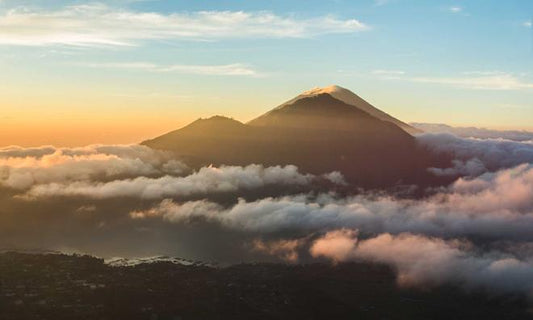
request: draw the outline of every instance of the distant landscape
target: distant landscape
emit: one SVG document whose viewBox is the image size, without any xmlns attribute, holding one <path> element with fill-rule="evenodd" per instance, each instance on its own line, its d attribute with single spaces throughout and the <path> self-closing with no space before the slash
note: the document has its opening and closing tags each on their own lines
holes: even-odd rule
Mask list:
<svg viewBox="0 0 533 320">
<path fill-rule="evenodd" d="M 529 319 L 533 318 L 533 76 L 533 2 L 521 0 L 498 1 L 326 0 L 181 1 L 159 0 L 0 0 L 0 275 L 0 320 L 110 319 Z"/>
<path fill-rule="evenodd" d="M 53 318 L 154 318 L 161 319 L 194 318 L 350 318 L 356 315 L 366 318 L 448 318 L 460 311 L 462 318 L 527 318 L 533 286 L 533 266 L 530 258 L 533 145 L 533 133 L 522 131 L 498 131 L 427 124 L 406 124 L 375 108 L 346 88 L 332 86 L 308 91 L 245 124 L 223 115 L 200 119 L 184 127 L 136 145 L 93 145 L 79 148 L 33 147 L 8 147 L 0 149 L 1 178 L 0 240 L 3 245 L 1 289 L 3 314 L 22 319 Z M 372 299 L 362 292 L 372 292 Z"/>
</svg>

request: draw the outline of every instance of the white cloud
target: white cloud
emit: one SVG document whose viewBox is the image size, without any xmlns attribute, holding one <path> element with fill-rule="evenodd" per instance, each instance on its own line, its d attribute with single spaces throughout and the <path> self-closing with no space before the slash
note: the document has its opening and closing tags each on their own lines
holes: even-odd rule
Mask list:
<svg viewBox="0 0 533 320">
<path fill-rule="evenodd" d="M 410 77 L 404 76 L 405 72 L 401 71 L 376 70 L 371 73 L 384 80 L 400 80 L 421 83 L 443 85 L 451 86 L 464 89 L 487 90 L 516 90 L 533 89 L 533 82 L 528 81 L 523 78 L 524 74 L 521 74 L 520 77 L 514 74 L 496 71 L 475 71 L 463 72 L 463 76 L 424 76 Z"/>
<path fill-rule="evenodd" d="M 350 33 L 368 30 L 368 26 L 355 19 L 340 20 L 332 16 L 326 16 L 311 18 L 300 18 L 293 16 L 282 16 L 267 12 L 217 11 L 203 11 L 188 13 L 177 13 L 165 14 L 153 12 L 138 12 L 113 8 L 103 4 L 91 4 L 65 7 L 54 11 L 34 10 L 26 8 L 17 8 L 6 11 L 0 17 L 0 44 L 31 46 L 58 45 L 87 46 L 128 46 L 135 45 L 141 40 L 159 39 L 174 40 L 198 40 L 232 38 L 301 38 L 336 33 Z"/>
<path fill-rule="evenodd" d="M 358 231 L 354 230 L 344 229 L 340 229 L 328 232 L 322 237 L 314 241 L 313 245 L 310 249 L 310 252 L 313 257 L 319 257 L 323 256 L 331 259 L 337 262 L 340 262 L 348 260 L 353 257 L 353 252 L 356 248 Z"/>
<path fill-rule="evenodd" d="M 258 165 L 249 165 L 245 167 L 236 166 L 202 167 L 199 171 L 183 177 L 167 176 L 156 178 L 143 177 L 105 182 L 77 181 L 65 183 L 55 183 L 34 185 L 25 195 L 28 199 L 59 196 L 77 196 L 100 199 L 105 199 L 119 197 L 135 197 L 147 199 L 155 199 L 167 197 L 239 191 L 254 189 L 271 185 L 307 185 L 317 177 L 309 174 L 301 174 L 295 165 L 265 167 Z M 325 175 L 322 179 L 328 179 Z"/>
<path fill-rule="evenodd" d="M 109 68 L 126 69 L 139 70 L 151 72 L 172 72 L 186 74 L 211 75 L 238 76 L 257 76 L 259 75 L 257 71 L 244 64 L 239 63 L 222 65 L 159 65 L 147 62 L 130 62 L 128 63 L 96 63 L 80 64 L 78 65 L 94 68 Z"/>
<path fill-rule="evenodd" d="M 381 69 L 377 70 L 373 70 L 371 73 L 381 79 L 390 80 L 394 80 L 401 79 L 405 72 L 400 70 L 386 70 Z"/>
<path fill-rule="evenodd" d="M 493 251 L 477 253 L 468 242 L 455 240 L 446 241 L 441 239 L 409 234 L 401 234 L 396 236 L 385 233 L 369 239 L 361 240 L 357 239 L 357 233 L 350 230 L 343 229 L 329 232 L 323 237 L 315 241 L 310 249 L 310 253 L 316 257 L 326 257 L 336 261 L 357 260 L 363 260 L 389 264 L 397 271 L 397 280 L 400 285 L 413 286 L 434 286 L 444 284 L 454 284 L 463 286 L 505 291 L 516 291 L 530 294 L 533 289 L 533 258 L 521 259 L 508 252 Z"/>
<path fill-rule="evenodd" d="M 533 24 L 532 21 L 524 21 L 522 25 L 527 28 L 532 28 Z"/>
<path fill-rule="evenodd" d="M 257 75 L 256 71 L 242 64 L 230 64 L 226 65 L 172 65 L 162 69 L 163 71 L 170 72 L 188 73 L 192 74 L 211 75 L 227 75 L 246 76 L 250 76 Z"/>
<path fill-rule="evenodd" d="M 509 140 L 529 143 L 533 142 L 533 132 L 514 130 L 497 130 L 473 127 L 454 127 L 443 124 L 423 123 L 409 123 L 413 126 L 427 133 L 449 133 L 464 138 L 490 139 L 503 140 Z M 517 109 L 525 109 L 533 107 L 533 104 L 529 105 L 515 105 L 508 104 L 499 106 L 502 108 Z"/>
<path fill-rule="evenodd" d="M 497 75 L 492 75 L 472 77 L 420 77 L 410 78 L 410 81 L 422 83 L 449 85 L 459 88 L 471 89 L 490 90 L 510 90 L 533 89 L 533 82 L 527 82 L 511 74 L 501 74 Z"/>
<path fill-rule="evenodd" d="M 156 151 L 147 147 L 136 145 L 94 145 L 80 148 L 57 148 L 53 147 L 27 148 L 14 147 L 0 148 L 0 186 L 4 186 L 17 189 L 27 189 L 39 184 L 56 183 L 65 183 L 77 181 L 105 181 L 118 178 L 146 176 L 155 176 L 165 174 L 180 174 L 188 170 L 185 165 L 174 159 L 174 155 L 168 152 Z"/>
<path fill-rule="evenodd" d="M 461 138 L 448 133 L 440 134 L 434 134 L 429 133 L 418 135 L 416 138 L 420 145 L 436 154 L 452 155 L 455 159 L 453 168 L 443 169 L 430 169 L 435 173 L 439 174 L 458 175 L 467 175 L 476 176 L 486 171 L 496 171 L 500 169 L 513 167 L 525 163 L 533 163 L 533 144 L 528 141 L 521 142 L 502 139 L 491 139 Z"/>
<path fill-rule="evenodd" d="M 406 73 L 404 71 L 396 70 L 386 70 L 380 69 L 378 70 L 374 70 L 373 69 L 372 74 L 381 75 L 402 75 Z"/>
<path fill-rule="evenodd" d="M 187 223 L 192 220 L 199 218 L 218 223 L 229 229 L 256 232 L 260 234 L 292 230 L 311 232 L 318 232 L 341 228 L 356 228 L 368 233 L 379 233 L 386 232 L 395 234 L 407 232 L 436 236 L 457 237 L 470 236 L 506 240 L 521 239 L 531 241 L 533 237 L 530 231 L 533 225 L 533 167 L 526 165 L 522 165 L 515 168 L 487 174 L 475 179 L 459 179 L 447 189 L 422 199 L 402 199 L 381 195 L 360 195 L 341 199 L 325 194 L 314 197 L 301 195 L 276 198 L 266 198 L 249 202 L 242 199 L 236 204 L 228 208 L 206 200 L 178 203 L 171 200 L 165 200 L 151 209 L 131 212 L 131 217 L 138 218 L 158 217 L 173 223 Z"/>
<path fill-rule="evenodd" d="M 463 8 L 459 6 L 451 6 L 449 9 L 450 12 L 455 13 L 459 13 L 463 11 Z"/>
</svg>

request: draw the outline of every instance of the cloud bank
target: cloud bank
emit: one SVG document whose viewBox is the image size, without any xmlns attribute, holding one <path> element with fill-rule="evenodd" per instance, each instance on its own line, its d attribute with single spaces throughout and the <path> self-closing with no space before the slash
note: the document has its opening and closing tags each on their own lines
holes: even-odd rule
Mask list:
<svg viewBox="0 0 533 320">
<path fill-rule="evenodd" d="M 316 176 L 300 172 L 296 166 L 264 167 L 260 165 L 205 167 L 193 172 L 175 160 L 177 156 L 137 146 L 91 146 L 83 148 L 0 148 L 0 243 L 26 244 L 89 252 L 110 252 L 114 257 L 127 251 L 130 256 L 174 255 L 193 259 L 237 262 L 264 259 L 293 263 L 317 261 L 363 261 L 387 264 L 396 270 L 399 284 L 407 286 L 430 287 L 450 284 L 470 288 L 480 288 L 504 292 L 533 292 L 533 234 L 533 156 L 530 140 L 512 141 L 498 137 L 487 139 L 458 137 L 448 134 L 426 134 L 416 137 L 420 144 L 435 154 L 448 154 L 455 160 L 450 168 L 427 168 L 437 175 L 458 175 L 451 184 L 422 190 L 416 197 L 384 191 L 358 190 L 347 184 L 339 172 Z"/>
<path fill-rule="evenodd" d="M 177 203 L 168 199 L 149 209 L 131 212 L 131 217 L 137 219 L 158 217 L 173 223 L 187 223 L 199 218 L 236 230 L 246 230 L 262 234 L 291 230 L 298 230 L 308 232 L 321 232 L 344 227 L 358 229 L 370 233 L 390 233 L 397 234 L 405 232 L 417 233 L 443 237 L 475 237 L 496 240 L 514 240 L 533 241 L 530 231 L 533 227 L 533 168 L 529 165 L 522 165 L 515 168 L 487 174 L 475 179 L 460 179 L 444 191 L 422 199 L 399 199 L 385 195 L 362 195 L 345 198 L 339 198 L 329 194 L 322 194 L 315 196 L 300 195 L 277 198 L 266 198 L 250 202 L 240 199 L 237 204 L 227 207 L 205 200 Z"/>
<path fill-rule="evenodd" d="M 59 148 L 51 147 L 31 148 L 9 147 L 0 149 L 0 185 L 17 189 L 28 189 L 36 185 L 51 183 L 67 183 L 77 181 L 103 181 L 117 178 L 162 175 L 163 174 L 181 174 L 187 171 L 187 166 L 176 160 L 173 154 L 165 152 L 155 151 L 147 147 L 136 145 L 95 145 L 81 148 Z"/>
<path fill-rule="evenodd" d="M 297 167 L 292 165 L 267 167 L 260 165 L 249 165 L 245 167 L 236 166 L 202 167 L 199 171 L 183 177 L 165 176 L 157 178 L 139 177 L 132 179 L 116 180 L 108 182 L 93 182 L 79 181 L 65 184 L 59 183 L 43 184 L 32 187 L 25 195 L 30 198 L 38 198 L 58 196 L 78 196 L 99 199 L 122 197 L 136 197 L 146 199 L 153 199 L 176 196 L 187 196 L 198 194 L 220 193 L 254 189 L 267 186 L 300 185 L 307 185 L 316 177 L 312 175 L 299 173 Z"/>
<path fill-rule="evenodd" d="M 443 124 L 421 123 L 411 123 L 409 124 L 427 133 L 447 133 L 455 135 L 459 137 L 466 138 L 491 139 L 501 139 L 522 142 L 533 142 L 533 132 L 510 130 L 494 130 L 482 128 L 470 127 L 454 127 Z"/>
<path fill-rule="evenodd" d="M 451 168 L 430 168 L 430 171 L 437 175 L 448 175 L 457 176 L 464 175 L 475 176 L 488 171 L 496 171 L 504 168 L 508 168 L 525 163 L 533 163 L 533 144 L 528 141 L 523 142 L 500 139 L 491 139 L 461 138 L 448 133 L 440 134 L 427 133 L 416 136 L 418 142 L 427 149 L 436 154 L 452 155 L 455 159 Z"/>
<path fill-rule="evenodd" d="M 503 291 L 521 291 L 529 294 L 533 289 L 533 259 L 529 258 L 521 260 L 509 253 L 495 251 L 483 252 L 476 252 L 468 242 L 455 240 L 450 241 L 411 234 L 402 234 L 395 236 L 387 233 L 365 240 L 358 240 L 357 233 L 351 230 L 341 229 L 327 233 L 324 237 L 315 241 L 310 248 L 310 253 L 316 257 L 325 257 L 336 261 L 361 260 L 383 263 L 393 266 L 397 271 L 397 280 L 400 285 L 415 286 L 434 286 L 444 284 L 452 284 Z"/>
</svg>

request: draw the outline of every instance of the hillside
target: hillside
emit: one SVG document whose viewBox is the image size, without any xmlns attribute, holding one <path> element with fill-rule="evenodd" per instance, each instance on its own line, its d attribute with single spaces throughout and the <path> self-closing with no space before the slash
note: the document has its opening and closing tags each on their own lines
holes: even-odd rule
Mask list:
<svg viewBox="0 0 533 320">
<path fill-rule="evenodd" d="M 296 99 L 281 108 L 277 108 L 247 124 L 228 118 L 217 116 L 207 119 L 200 119 L 184 127 L 143 143 L 152 148 L 175 151 L 187 163 L 195 168 L 207 165 L 245 165 L 253 163 L 262 164 L 266 166 L 290 164 L 297 165 L 302 171 L 317 174 L 340 170 L 352 184 L 368 187 L 380 187 L 425 180 L 427 157 L 423 151 L 418 149 L 413 137 L 393 123 L 379 119 L 326 93 Z"/>
</svg>

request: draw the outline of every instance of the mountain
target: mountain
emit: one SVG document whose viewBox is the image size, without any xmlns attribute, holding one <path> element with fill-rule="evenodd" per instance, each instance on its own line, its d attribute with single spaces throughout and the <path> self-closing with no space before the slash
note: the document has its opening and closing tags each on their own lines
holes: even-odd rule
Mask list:
<svg viewBox="0 0 533 320">
<path fill-rule="evenodd" d="M 315 88 L 305 92 L 290 100 L 261 116 L 247 123 L 250 125 L 261 126 L 268 124 L 272 115 L 278 113 L 289 106 L 293 105 L 299 100 L 320 95 L 327 94 L 338 100 L 355 107 L 360 110 L 365 112 L 372 116 L 381 120 L 391 122 L 410 134 L 422 133 L 423 131 L 405 123 L 376 108 L 360 97 L 351 91 L 336 85 L 332 85 L 324 88 Z"/>
<path fill-rule="evenodd" d="M 359 186 L 370 187 L 391 186 L 400 183 L 412 183 L 426 174 L 427 157 L 423 150 L 419 150 L 412 136 L 391 121 L 384 121 L 357 107 L 336 98 L 329 93 L 309 94 L 305 93 L 247 124 L 226 117 L 216 116 L 206 119 L 199 119 L 184 127 L 143 143 L 151 148 L 175 151 L 186 163 L 194 168 L 210 165 L 247 165 L 253 163 L 262 164 L 266 166 L 292 164 L 296 165 L 304 172 L 319 174 L 335 171 L 341 171 L 348 181 Z"/>
</svg>

